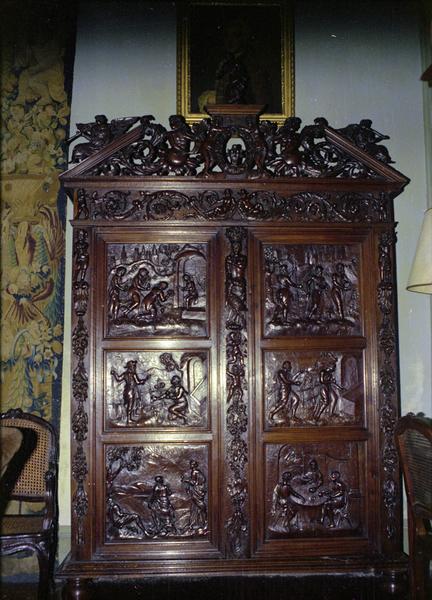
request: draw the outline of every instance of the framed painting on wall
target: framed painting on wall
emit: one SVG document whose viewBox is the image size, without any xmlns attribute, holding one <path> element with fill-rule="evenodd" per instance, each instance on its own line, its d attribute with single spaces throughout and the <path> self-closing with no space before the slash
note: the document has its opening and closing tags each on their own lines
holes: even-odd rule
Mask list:
<svg viewBox="0 0 432 600">
<path fill-rule="evenodd" d="M 204 106 L 211 104 L 260 104 L 267 105 L 263 117 L 281 123 L 294 112 L 294 62 L 292 16 L 286 0 L 254 1 L 229 0 L 217 2 L 190 0 L 178 3 L 177 110 L 190 122 L 200 120 L 205 112 Z"/>
</svg>

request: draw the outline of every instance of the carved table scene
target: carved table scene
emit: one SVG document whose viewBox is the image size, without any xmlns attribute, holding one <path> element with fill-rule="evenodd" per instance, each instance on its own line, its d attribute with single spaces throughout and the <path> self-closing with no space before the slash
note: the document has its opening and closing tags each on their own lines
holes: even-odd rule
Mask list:
<svg viewBox="0 0 432 600">
<path fill-rule="evenodd" d="M 60 570 L 73 596 L 86 579 L 113 575 L 136 576 L 166 574 L 320 572 L 372 570 L 403 578 L 406 564 L 401 551 L 400 482 L 393 433 L 398 411 L 393 200 L 409 181 L 393 168 L 383 138 L 368 119 L 335 131 L 323 117 L 304 127 L 296 116 L 279 125 L 258 118 L 263 107 L 216 105 L 208 108 L 209 117 L 190 126 L 181 115 L 171 116 L 167 128 L 150 115 L 109 121 L 101 114 L 78 130 L 89 140 L 74 147 L 72 168 L 61 176 L 74 205 L 72 368 L 72 553 Z"/>
</svg>

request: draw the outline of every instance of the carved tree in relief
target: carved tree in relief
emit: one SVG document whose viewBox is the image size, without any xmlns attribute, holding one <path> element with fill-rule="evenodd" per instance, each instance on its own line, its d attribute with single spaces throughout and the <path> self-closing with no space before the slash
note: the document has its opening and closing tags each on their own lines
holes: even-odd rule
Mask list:
<svg viewBox="0 0 432 600">
<path fill-rule="evenodd" d="M 359 293 L 358 286 L 358 250 L 352 246 L 332 245 L 264 245 L 263 252 L 265 279 L 265 334 L 269 336 L 282 335 L 351 335 L 360 333 Z"/>
<path fill-rule="evenodd" d="M 344 531 L 349 535 L 361 533 L 361 496 L 359 488 L 359 469 L 357 444 L 353 442 L 335 442 L 300 445 L 296 444 L 279 446 L 271 445 L 267 447 L 268 463 L 267 488 L 268 522 L 268 536 L 272 538 L 277 537 L 318 535 L 329 535 L 332 530 Z"/>
<path fill-rule="evenodd" d="M 178 351 L 166 352 L 143 351 L 138 353 L 128 352 L 107 352 L 107 372 L 111 374 L 112 379 L 107 381 L 106 391 L 107 413 L 107 422 L 110 427 L 165 427 L 169 426 L 206 427 L 208 411 L 208 356 L 206 352 L 194 351 L 182 352 Z"/>
<path fill-rule="evenodd" d="M 137 540 L 191 537 L 200 537 L 208 535 L 208 504 L 207 493 L 208 451 L 206 445 L 148 444 L 141 446 L 108 446 L 106 456 L 106 510 L 107 536 L 109 540 L 130 539 Z"/>
<path fill-rule="evenodd" d="M 309 352 L 265 352 L 264 377 L 264 386 L 266 421 L 267 426 L 293 426 L 361 424 L 363 420 L 363 405 L 364 397 L 361 353 Z"/>
<path fill-rule="evenodd" d="M 107 297 L 107 321 L 109 333 L 113 335 L 126 336 L 146 336 L 156 333 L 163 335 L 182 335 L 203 336 L 207 333 L 206 312 L 207 286 L 207 248 L 205 244 L 147 244 L 109 244 L 108 250 Z"/>
</svg>

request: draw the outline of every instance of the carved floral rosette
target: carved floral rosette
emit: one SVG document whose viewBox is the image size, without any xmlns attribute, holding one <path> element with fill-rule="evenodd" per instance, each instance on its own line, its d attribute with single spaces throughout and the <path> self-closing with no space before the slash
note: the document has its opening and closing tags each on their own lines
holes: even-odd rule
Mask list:
<svg viewBox="0 0 432 600">
<path fill-rule="evenodd" d="M 392 229 L 379 233 L 378 246 L 379 283 L 377 290 L 380 315 L 380 321 L 378 333 L 379 353 L 379 385 L 380 401 L 379 405 L 380 425 L 382 439 L 381 446 L 382 490 L 381 489 L 384 515 L 384 534 L 389 542 L 394 542 L 397 537 L 399 501 L 398 466 L 398 459 L 394 439 L 394 430 L 398 416 L 397 409 L 397 359 L 396 352 L 397 342 L 396 333 L 393 325 L 395 308 L 394 301 L 393 269 L 394 251 L 394 245 L 396 241 L 396 234 Z"/>
<path fill-rule="evenodd" d="M 226 451 L 226 463 L 228 467 L 226 487 L 231 503 L 231 512 L 226 524 L 229 554 L 235 557 L 242 557 L 246 555 L 248 543 L 248 532 L 249 528 L 247 511 L 248 491 L 246 466 L 248 461 L 247 433 L 248 425 L 247 380 L 247 330 L 246 326 L 247 300 L 247 282 L 246 278 L 247 256 L 244 252 L 247 246 L 247 234 L 245 228 L 233 227 L 226 230 L 226 236 L 230 245 L 225 260 L 225 340 L 226 362 L 226 428 L 228 433 Z"/>
<path fill-rule="evenodd" d="M 76 485 L 72 500 L 72 509 L 76 518 L 76 545 L 83 545 L 85 541 L 85 535 L 84 520 L 87 514 L 89 502 L 85 484 L 88 473 L 88 464 L 84 448 L 84 444 L 88 434 L 89 421 L 86 406 L 88 398 L 88 367 L 87 363 L 89 339 L 88 320 L 89 285 L 87 278 L 87 272 L 89 264 L 89 235 L 86 229 L 78 229 L 74 233 L 73 280 L 72 284 L 73 302 L 72 357 L 73 362 L 72 381 L 72 396 L 74 407 L 71 425 L 75 443 L 75 447 L 72 459 L 72 475 Z"/>
</svg>

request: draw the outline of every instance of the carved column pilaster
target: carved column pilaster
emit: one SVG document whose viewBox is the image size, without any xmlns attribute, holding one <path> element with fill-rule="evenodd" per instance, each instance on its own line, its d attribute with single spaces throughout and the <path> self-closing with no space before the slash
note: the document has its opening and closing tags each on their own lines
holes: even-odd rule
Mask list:
<svg viewBox="0 0 432 600">
<path fill-rule="evenodd" d="M 247 256 L 245 252 L 247 245 L 247 234 L 245 228 L 234 227 L 226 229 L 226 236 L 231 246 L 225 260 L 225 317 L 224 322 L 225 332 L 226 368 L 226 419 L 227 441 L 225 461 L 227 465 L 225 486 L 230 500 L 229 516 L 226 521 L 227 549 L 229 555 L 236 557 L 245 557 L 248 551 L 248 534 L 249 530 L 247 464 L 248 460 L 247 432 L 248 426 L 247 354 L 247 327 L 246 323 L 247 305 Z"/>
<path fill-rule="evenodd" d="M 378 263 L 379 267 L 378 302 L 380 315 L 378 335 L 379 383 L 379 420 L 381 435 L 380 449 L 381 477 L 381 495 L 383 522 L 382 533 L 383 546 L 387 554 L 398 541 L 400 533 L 400 495 L 398 471 L 398 459 L 394 439 L 394 430 L 398 415 L 398 382 L 397 359 L 397 338 L 394 325 L 395 319 L 394 256 L 394 247 L 397 238 L 393 230 L 380 232 L 378 240 Z"/>
<path fill-rule="evenodd" d="M 89 422 L 87 409 L 88 393 L 88 356 L 89 334 L 87 323 L 88 319 L 89 285 L 87 278 L 89 263 L 89 232 L 83 228 L 74 232 L 73 273 L 72 291 L 73 307 L 72 354 L 73 369 L 72 374 L 72 396 L 73 408 L 71 425 L 74 439 L 74 443 L 72 459 L 72 477 L 75 483 L 75 488 L 72 499 L 72 509 L 74 520 L 74 533 L 76 546 L 82 546 L 86 543 L 84 522 L 87 514 L 89 501 L 86 489 L 86 481 L 88 473 L 88 464 L 84 444 L 88 436 Z"/>
</svg>

